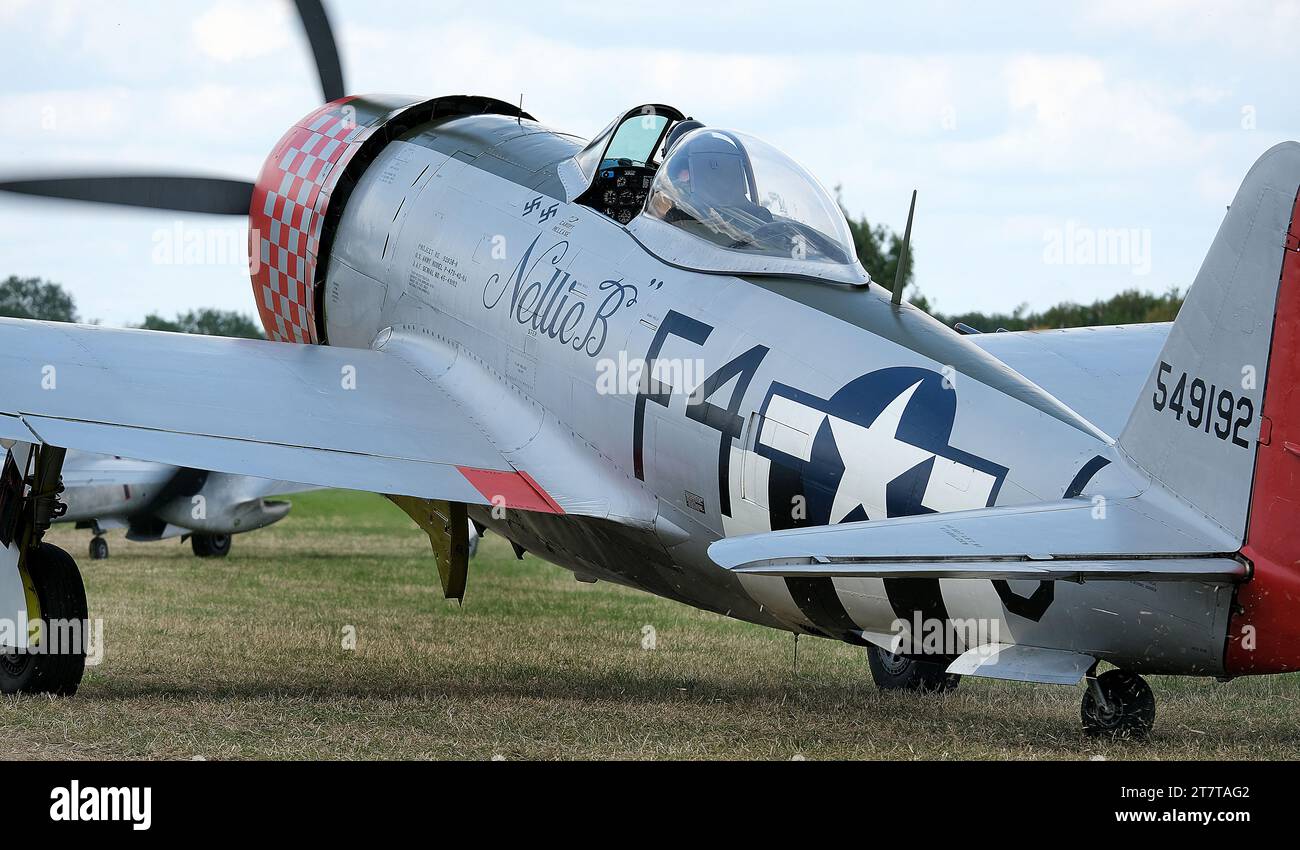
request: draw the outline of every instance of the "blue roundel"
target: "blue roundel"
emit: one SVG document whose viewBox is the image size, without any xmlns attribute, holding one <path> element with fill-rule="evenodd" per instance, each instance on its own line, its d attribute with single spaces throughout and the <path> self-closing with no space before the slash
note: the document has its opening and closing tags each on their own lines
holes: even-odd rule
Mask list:
<svg viewBox="0 0 1300 850">
<path fill-rule="evenodd" d="M 778 408 L 783 411 L 797 410 L 799 421 L 817 423 L 806 458 L 790 454 L 787 444 L 765 445 L 761 434 L 754 450 L 769 459 L 768 501 L 773 529 L 885 518 L 934 512 L 925 504 L 935 475 L 935 487 L 979 471 L 982 487 L 969 494 L 981 501 L 970 508 L 993 504 L 1007 469 L 949 445 L 957 406 L 956 392 L 938 371 L 914 367 L 896 367 L 870 372 L 848 383 L 827 400 L 785 385 L 774 384 L 762 408 L 766 418 L 775 396 L 781 397 Z M 790 506 L 803 504 L 804 510 L 792 510 Z"/>
</svg>

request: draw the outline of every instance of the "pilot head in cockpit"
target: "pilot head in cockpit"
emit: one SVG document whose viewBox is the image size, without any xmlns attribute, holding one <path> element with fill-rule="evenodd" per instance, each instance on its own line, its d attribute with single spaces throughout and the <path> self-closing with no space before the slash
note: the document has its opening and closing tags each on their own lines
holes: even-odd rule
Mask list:
<svg viewBox="0 0 1300 850">
<path fill-rule="evenodd" d="M 676 195 L 687 196 L 691 193 L 691 169 L 689 156 L 672 156 L 678 143 L 689 133 L 704 126 L 701 122 L 689 118 L 678 123 L 668 134 L 663 145 L 663 168 L 669 171 L 667 175 L 671 185 L 677 189 Z M 655 211 L 659 216 L 669 221 L 677 220 L 688 215 L 682 211 L 664 194 L 655 197 L 655 202 L 662 208 Z"/>
<path fill-rule="evenodd" d="M 730 219 L 738 215 L 757 224 L 771 220 L 771 214 L 755 202 L 753 185 L 745 153 L 732 134 L 720 131 L 690 134 L 704 126 L 698 122 L 688 120 L 680 123 L 671 131 L 665 143 L 664 179 L 657 181 L 662 190 L 652 196 L 652 213 L 670 223 L 690 219 L 701 221 L 722 217 Z"/>
<path fill-rule="evenodd" d="M 703 123 L 693 119 L 687 118 L 676 125 L 668 134 L 662 148 L 663 160 L 667 161 L 677 143 L 686 135 L 692 131 L 704 127 Z"/>
</svg>

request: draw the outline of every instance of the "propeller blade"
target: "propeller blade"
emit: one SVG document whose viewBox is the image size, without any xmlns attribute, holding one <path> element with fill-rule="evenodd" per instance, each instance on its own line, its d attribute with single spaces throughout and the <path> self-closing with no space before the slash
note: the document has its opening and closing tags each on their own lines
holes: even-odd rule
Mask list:
<svg viewBox="0 0 1300 850">
<path fill-rule="evenodd" d="M 254 185 L 247 181 L 219 178 L 139 175 L 50 177 L 0 181 L 0 191 L 47 197 L 197 213 L 247 215 L 251 202 Z"/>
<path fill-rule="evenodd" d="M 44 177 L 6 180 L 0 179 L 0 191 L 45 197 L 197 213 L 247 215 L 255 186 L 248 181 L 219 178 L 143 175 L 90 176 Z M 342 68 L 337 45 L 322 0 L 293 0 L 312 51 L 326 103 L 345 97 Z"/>
<path fill-rule="evenodd" d="M 331 102 L 345 96 L 343 73 L 337 46 L 330 24 L 323 5 L 319 0 L 295 0 L 295 4 L 313 54 L 317 68 L 325 101 Z"/>
</svg>

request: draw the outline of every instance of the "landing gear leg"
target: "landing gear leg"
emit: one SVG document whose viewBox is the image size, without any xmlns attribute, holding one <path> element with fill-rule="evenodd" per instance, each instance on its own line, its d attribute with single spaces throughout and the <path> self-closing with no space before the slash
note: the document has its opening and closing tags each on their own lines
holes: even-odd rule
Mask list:
<svg viewBox="0 0 1300 850">
<path fill-rule="evenodd" d="M 1155 717 L 1155 700 L 1151 689 L 1142 677 L 1129 671 L 1116 669 L 1097 676 L 1089 674 L 1082 702 L 1081 713 L 1084 731 L 1091 736 L 1141 740 L 1148 736 L 1153 726 Z"/>
<path fill-rule="evenodd" d="M 79 686 L 84 670 L 89 627 L 86 596 L 80 573 L 74 560 L 67 552 L 49 543 L 40 543 L 28 553 L 25 571 L 39 602 L 43 633 L 39 639 L 45 645 L 31 647 L 26 651 L 4 650 L 0 657 L 0 693 L 47 693 L 59 696 L 72 696 Z"/>
<path fill-rule="evenodd" d="M 34 470 L 24 483 L 31 493 L 24 500 L 16 541 L 5 546 L 20 546 L 20 559 L 17 566 L 26 598 L 25 616 L 40 627 L 29 635 L 27 648 L 21 650 L 10 647 L 0 651 L 0 693 L 47 693 L 62 696 L 73 696 L 81 682 L 89 638 L 88 610 L 84 587 L 77 565 L 67 552 L 41 539 L 51 522 L 66 511 L 66 506 L 57 499 L 63 488 L 60 475 L 64 456 L 64 449 L 51 446 L 34 447 Z"/>
</svg>

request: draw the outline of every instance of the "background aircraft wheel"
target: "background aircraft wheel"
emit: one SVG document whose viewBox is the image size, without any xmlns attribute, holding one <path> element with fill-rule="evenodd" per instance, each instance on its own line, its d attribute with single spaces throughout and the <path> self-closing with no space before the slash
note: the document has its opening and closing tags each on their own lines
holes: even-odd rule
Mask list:
<svg viewBox="0 0 1300 850">
<path fill-rule="evenodd" d="M 0 692 L 7 694 L 18 693 L 49 693 L 61 696 L 71 696 L 76 692 L 84 671 L 88 612 L 84 586 L 76 563 L 68 553 L 50 543 L 43 543 L 28 555 L 27 568 L 41 605 L 41 612 L 45 625 L 45 640 L 66 643 L 67 638 L 76 637 L 80 641 L 71 647 L 63 645 L 58 652 L 33 653 L 10 651 L 0 654 Z M 81 626 L 78 634 L 70 635 L 60 628 L 52 628 L 51 621 L 64 624 L 80 620 Z"/>
<path fill-rule="evenodd" d="M 193 553 L 198 557 L 225 557 L 231 549 L 231 535 L 225 534 L 196 534 L 191 535 L 191 542 Z"/>
<path fill-rule="evenodd" d="M 947 673 L 944 665 L 913 660 L 889 652 L 877 646 L 869 646 L 867 650 L 869 665 L 874 683 L 882 690 L 907 690 L 917 692 L 930 692 L 947 693 L 955 689 L 960 681 L 960 675 Z"/>
<path fill-rule="evenodd" d="M 91 539 L 89 546 L 89 557 L 93 560 L 102 560 L 109 558 L 109 548 L 107 542 L 104 538 L 96 536 Z"/>
<path fill-rule="evenodd" d="M 1093 736 L 1140 739 L 1145 738 L 1153 727 L 1155 716 L 1155 699 L 1149 686 L 1140 676 L 1128 670 L 1109 670 L 1097 677 L 1094 683 L 1090 681 L 1083 697 L 1081 713 L 1085 733 Z"/>
</svg>

